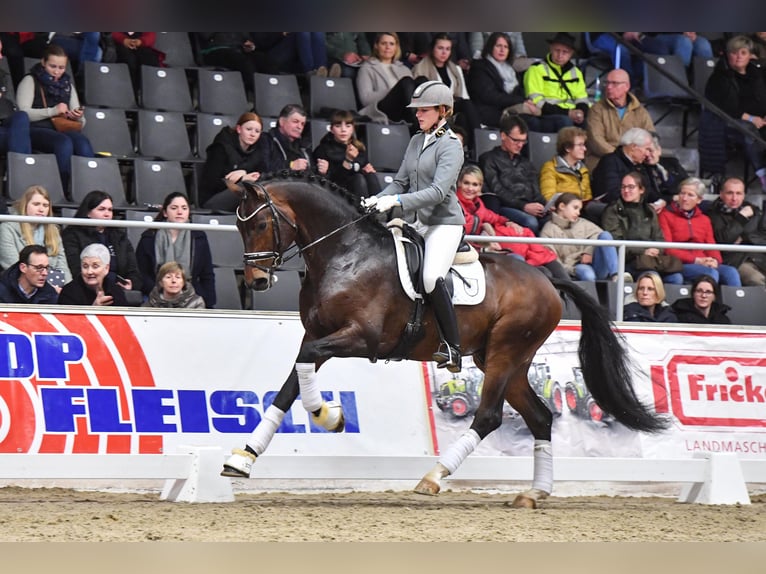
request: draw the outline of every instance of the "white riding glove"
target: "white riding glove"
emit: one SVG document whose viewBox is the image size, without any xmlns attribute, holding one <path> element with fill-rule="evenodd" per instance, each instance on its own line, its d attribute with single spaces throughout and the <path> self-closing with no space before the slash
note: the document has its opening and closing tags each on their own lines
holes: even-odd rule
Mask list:
<svg viewBox="0 0 766 574">
<path fill-rule="evenodd" d="M 383 196 L 378 198 L 376 205 L 377 211 L 381 213 L 386 212 L 396 206 L 400 206 L 401 204 L 399 198 L 399 194 L 395 195 L 389 195 Z"/>
<path fill-rule="evenodd" d="M 361 205 L 365 210 L 369 211 L 376 207 L 376 205 L 378 202 L 378 197 L 374 195 L 366 198 L 361 199 Z"/>
</svg>

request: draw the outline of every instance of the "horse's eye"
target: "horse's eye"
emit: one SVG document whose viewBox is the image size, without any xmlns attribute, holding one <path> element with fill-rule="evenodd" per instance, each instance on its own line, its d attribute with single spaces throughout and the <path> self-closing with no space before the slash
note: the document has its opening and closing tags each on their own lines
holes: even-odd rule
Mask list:
<svg viewBox="0 0 766 574">
<path fill-rule="evenodd" d="M 258 227 L 259 231 L 263 231 L 266 230 L 267 226 L 267 224 L 266 222 L 262 222 L 258 224 Z"/>
</svg>

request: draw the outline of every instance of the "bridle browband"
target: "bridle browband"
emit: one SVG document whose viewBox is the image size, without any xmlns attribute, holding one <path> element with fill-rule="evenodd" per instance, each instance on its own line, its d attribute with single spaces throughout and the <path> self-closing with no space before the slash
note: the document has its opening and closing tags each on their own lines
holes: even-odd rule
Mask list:
<svg viewBox="0 0 766 574">
<path fill-rule="evenodd" d="M 243 253 L 244 264 L 258 269 L 267 273 L 271 276 L 284 264 L 324 240 L 354 224 L 374 214 L 374 211 L 368 212 L 316 239 L 302 247 L 295 245 L 295 251 L 288 255 L 284 254 L 293 247 L 283 248 L 279 221 L 281 217 L 294 231 L 298 231 L 298 225 L 275 205 L 271 197 L 263 185 L 257 182 L 251 183 L 246 183 L 260 190 L 266 198 L 264 203 L 256 208 L 253 212 L 246 216 L 241 215 L 240 207 L 247 198 L 247 192 L 244 186 L 240 203 L 235 212 L 238 221 L 245 223 L 254 217 L 262 210 L 268 207 L 271 213 L 273 246 L 272 251 L 247 252 Z M 259 263 L 264 260 L 272 260 L 272 264 L 268 267 Z"/>
</svg>

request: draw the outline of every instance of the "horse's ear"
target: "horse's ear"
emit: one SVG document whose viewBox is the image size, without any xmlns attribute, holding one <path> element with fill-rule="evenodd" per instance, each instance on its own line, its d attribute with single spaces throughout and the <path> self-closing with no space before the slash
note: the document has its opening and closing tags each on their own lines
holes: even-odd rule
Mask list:
<svg viewBox="0 0 766 574">
<path fill-rule="evenodd" d="M 243 196 L 247 193 L 241 182 L 233 182 L 227 178 L 223 178 L 224 183 L 229 190 Z"/>
</svg>

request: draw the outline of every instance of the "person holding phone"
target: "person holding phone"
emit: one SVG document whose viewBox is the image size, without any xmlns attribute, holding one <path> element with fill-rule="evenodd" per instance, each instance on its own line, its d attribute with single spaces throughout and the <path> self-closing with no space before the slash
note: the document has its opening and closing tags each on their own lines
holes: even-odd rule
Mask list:
<svg viewBox="0 0 766 574">
<path fill-rule="evenodd" d="M 79 255 L 86 246 L 92 243 L 100 243 L 108 248 L 110 255 L 110 278 L 119 284 L 125 290 L 141 289 L 142 279 L 140 274 L 134 249 L 124 229 L 113 227 L 68 225 L 62 232 L 62 237 L 67 259 L 70 269 L 80 269 Z M 84 197 L 75 214 L 74 218 L 108 220 L 113 219 L 113 201 L 110 195 L 103 191 L 95 190 L 90 192 Z M 118 274 L 123 280 L 118 279 Z"/>
<path fill-rule="evenodd" d="M 111 255 L 109 249 L 101 243 L 93 243 L 86 246 L 80 253 L 80 274 L 76 276 L 74 280 L 64 286 L 58 298 L 58 303 L 62 305 L 119 306 L 127 306 L 128 304 L 124 290 L 116 280 L 116 274 L 110 273 L 110 267 Z"/>
</svg>

